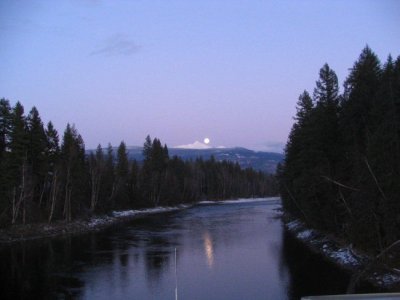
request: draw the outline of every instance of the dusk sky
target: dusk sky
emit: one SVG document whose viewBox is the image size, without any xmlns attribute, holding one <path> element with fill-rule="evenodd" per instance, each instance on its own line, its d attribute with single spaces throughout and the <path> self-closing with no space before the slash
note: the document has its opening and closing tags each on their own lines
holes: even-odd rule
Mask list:
<svg viewBox="0 0 400 300">
<path fill-rule="evenodd" d="M 68 122 L 75 125 L 85 141 L 87 149 L 96 147 L 100 143 L 105 147 L 109 141 L 116 147 L 122 139 L 129 145 L 142 145 L 147 134 L 159 138 L 170 147 L 210 139 L 213 146 L 241 146 L 258 150 L 281 151 L 292 125 L 298 96 L 305 89 L 312 93 L 319 70 L 326 62 L 336 71 L 341 85 L 362 49 L 368 44 L 384 63 L 389 53 L 396 58 L 400 53 L 400 1 L 348 1 L 206 1 L 167 1 L 99 1 L 37 1 L 0 0 L 0 98 L 9 99 L 12 105 L 20 100 L 27 114 L 33 105 L 37 107 L 44 122 L 52 121 L 61 136 Z"/>
</svg>

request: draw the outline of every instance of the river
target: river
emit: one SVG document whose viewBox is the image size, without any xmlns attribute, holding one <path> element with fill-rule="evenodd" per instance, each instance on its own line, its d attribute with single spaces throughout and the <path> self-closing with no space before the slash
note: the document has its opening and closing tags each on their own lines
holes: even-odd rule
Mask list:
<svg viewBox="0 0 400 300">
<path fill-rule="evenodd" d="M 0 299 L 175 299 L 177 290 L 178 299 L 297 299 L 305 295 L 344 293 L 350 277 L 348 273 L 327 262 L 318 255 L 312 253 L 290 235 L 284 228 L 277 211 L 281 206 L 278 198 L 218 203 L 203 203 L 184 210 L 152 215 L 96 233 L 28 241 L 1 247 L 1 252 Z M 370 287 L 364 285 L 359 291 L 365 292 L 372 291 Z"/>
</svg>

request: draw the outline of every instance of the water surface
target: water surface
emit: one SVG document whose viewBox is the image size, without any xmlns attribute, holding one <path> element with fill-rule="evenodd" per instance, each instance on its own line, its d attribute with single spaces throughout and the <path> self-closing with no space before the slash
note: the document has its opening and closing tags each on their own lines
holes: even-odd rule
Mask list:
<svg viewBox="0 0 400 300">
<path fill-rule="evenodd" d="M 24 242 L 1 248 L 1 299 L 145 299 L 175 299 L 175 289 L 177 285 L 178 299 L 295 299 L 307 295 L 345 293 L 349 275 L 306 249 L 303 245 L 292 238 L 284 229 L 281 220 L 276 216 L 281 203 L 276 198 L 255 201 L 227 202 L 219 204 L 201 204 L 185 210 L 154 215 L 96 233 L 77 236 Z M 363 287 L 361 291 L 369 291 L 370 288 Z"/>
</svg>

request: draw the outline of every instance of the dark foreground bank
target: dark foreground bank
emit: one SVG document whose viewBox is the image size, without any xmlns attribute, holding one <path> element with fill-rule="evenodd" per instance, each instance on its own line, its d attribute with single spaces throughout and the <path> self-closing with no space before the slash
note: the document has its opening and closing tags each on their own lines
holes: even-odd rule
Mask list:
<svg viewBox="0 0 400 300">
<path fill-rule="evenodd" d="M 398 261 L 398 248 L 388 249 L 387 253 L 373 257 L 353 248 L 353 246 L 335 238 L 334 236 L 325 234 L 317 230 L 308 228 L 306 224 L 297 219 L 293 219 L 287 213 L 283 217 L 285 226 L 290 233 L 314 252 L 319 253 L 328 260 L 352 273 L 351 279 L 347 292 L 353 293 L 356 287 L 361 281 L 367 281 L 379 288 L 389 291 L 400 292 L 400 270 L 393 266 L 393 262 Z"/>
</svg>

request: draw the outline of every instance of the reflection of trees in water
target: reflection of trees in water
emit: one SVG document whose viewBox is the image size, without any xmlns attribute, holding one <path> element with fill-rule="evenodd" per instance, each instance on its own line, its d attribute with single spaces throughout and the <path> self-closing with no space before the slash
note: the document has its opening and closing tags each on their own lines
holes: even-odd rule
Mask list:
<svg viewBox="0 0 400 300">
<path fill-rule="evenodd" d="M 1 293 L 2 299 L 44 299 L 55 298 L 57 294 L 63 294 L 67 296 L 78 296 L 76 292 L 71 293 L 63 288 L 59 288 L 62 281 L 67 286 L 74 289 L 83 287 L 83 283 L 77 279 L 59 275 L 55 276 L 54 274 L 59 274 L 65 271 L 65 268 L 71 260 L 71 244 L 67 238 L 61 251 L 57 251 L 57 247 L 52 240 L 28 242 L 23 242 L 5 247 L 0 252 L 2 262 L 0 271 Z M 65 261 L 60 266 L 59 261 Z"/>
<path fill-rule="evenodd" d="M 288 288 L 288 295 L 290 299 L 297 299 L 302 296 L 313 295 L 335 294 L 345 293 L 349 275 L 342 270 L 338 269 L 333 265 L 324 260 L 321 256 L 314 253 L 309 250 L 300 242 L 290 235 L 290 234 L 287 230 L 283 230 L 283 240 L 282 263 L 286 265 L 289 271 L 290 282 Z"/>
<path fill-rule="evenodd" d="M 126 267 L 128 266 L 129 260 L 129 255 L 127 253 L 123 253 L 119 255 L 119 259 L 121 266 Z"/>
<path fill-rule="evenodd" d="M 144 253 L 144 263 L 147 282 L 153 288 L 159 283 L 163 274 L 167 272 L 171 263 L 174 253 L 174 249 L 179 243 L 180 235 L 179 230 L 181 227 L 172 216 L 176 213 L 169 213 L 156 215 L 134 222 L 138 226 L 136 231 L 139 235 L 141 242 L 139 247 L 143 247 Z M 178 256 L 179 258 L 180 251 L 178 251 Z"/>
<path fill-rule="evenodd" d="M 129 227 L 114 228 L 97 233 L 74 236 L 70 236 L 17 243 L 0 248 L 1 261 L 0 266 L 0 299 L 33 299 L 78 298 L 82 295 L 86 282 L 81 275 L 92 271 L 94 267 L 104 270 L 105 276 L 110 276 L 108 283 L 115 281 L 116 272 L 120 275 L 119 279 L 126 282 L 131 281 L 138 266 L 143 266 L 147 282 L 154 287 L 158 285 L 164 273 L 168 272 L 171 262 L 173 265 L 174 249 L 180 238 L 179 225 L 164 215 L 147 218 Z M 163 231 L 169 226 L 168 232 Z M 171 235 L 171 228 L 175 229 Z"/>
<path fill-rule="evenodd" d="M 149 284 L 152 286 L 160 281 L 161 276 L 168 268 L 172 253 L 173 254 L 171 242 L 166 238 L 162 236 L 150 236 L 145 246 L 145 251 L 144 255 L 147 278 L 149 280 Z"/>
<path fill-rule="evenodd" d="M 123 239 L 113 239 L 104 232 L 104 234 L 89 234 L 73 237 L 69 236 L 58 238 L 44 240 L 28 241 L 10 245 L 0 250 L 2 263 L 0 265 L 0 277 L 1 299 L 30 299 L 35 298 L 40 299 L 62 297 L 78 297 L 84 286 L 84 282 L 80 279 L 76 277 L 76 274 L 82 272 L 89 267 L 111 264 L 113 261 L 115 252 L 119 250 L 123 253 L 123 250 L 129 247 L 127 241 Z M 120 258 L 122 266 L 128 266 L 128 254 L 122 254 Z"/>
</svg>

